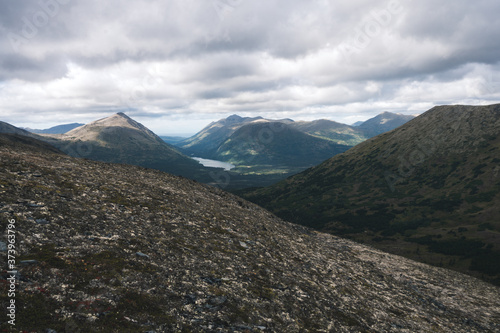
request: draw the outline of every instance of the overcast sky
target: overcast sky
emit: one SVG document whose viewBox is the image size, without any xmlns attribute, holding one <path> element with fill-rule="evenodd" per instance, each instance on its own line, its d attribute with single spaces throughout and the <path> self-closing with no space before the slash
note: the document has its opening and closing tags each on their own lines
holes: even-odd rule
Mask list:
<svg viewBox="0 0 500 333">
<path fill-rule="evenodd" d="M 325 118 L 347 123 L 366 119 L 384 111 L 417 114 L 439 104 L 491 104 L 500 102 L 500 0 L 388 1 L 358 0 L 144 0 L 140 1 L 96 0 L 0 0 L 0 120 L 19 126 L 44 128 L 63 123 L 92 121 L 122 111 L 160 134 L 194 133 L 211 121 L 233 114 L 274 118 L 310 119 Z"/>
</svg>

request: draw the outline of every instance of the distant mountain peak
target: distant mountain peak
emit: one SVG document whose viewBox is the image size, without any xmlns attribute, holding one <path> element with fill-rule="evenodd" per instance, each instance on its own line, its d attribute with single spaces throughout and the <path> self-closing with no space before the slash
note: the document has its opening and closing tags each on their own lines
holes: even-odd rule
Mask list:
<svg viewBox="0 0 500 333">
<path fill-rule="evenodd" d="M 385 111 L 370 119 L 358 125 L 357 127 L 364 130 L 367 135 L 371 137 L 388 131 L 398 127 L 415 118 L 414 116 L 410 115 L 405 115 L 400 113 L 396 113 Z"/>
<path fill-rule="evenodd" d="M 101 120 L 106 119 L 121 119 L 132 120 L 132 118 L 131 118 L 124 113 L 123 112 L 119 112 L 115 114 L 106 118 L 101 119 Z"/>
<path fill-rule="evenodd" d="M 143 131 L 150 131 L 146 127 L 131 118 L 124 113 L 120 112 L 115 114 L 108 117 L 97 120 L 86 125 L 80 128 L 81 129 L 85 128 L 100 127 L 120 127 L 137 129 Z M 79 128 L 75 129 L 78 130 Z M 72 131 L 67 134 L 72 132 Z"/>
<path fill-rule="evenodd" d="M 124 113 L 123 112 L 119 112 L 117 113 L 110 117 L 112 117 L 121 118 L 135 122 L 135 120 L 134 120 Z"/>
<path fill-rule="evenodd" d="M 103 141 L 103 135 L 105 135 L 107 144 L 113 141 L 115 145 L 121 145 L 123 137 L 120 140 L 120 135 L 116 135 L 116 133 L 117 129 L 127 137 L 132 136 L 136 137 L 137 135 L 147 142 L 163 143 L 163 141 L 155 134 L 143 125 L 129 117 L 121 111 L 108 117 L 97 120 L 80 127 L 74 129 L 64 134 L 64 137 L 73 140 L 79 139 L 84 141 L 91 140 Z M 107 133 L 112 129 L 114 131 L 115 135 L 110 137 Z"/>
<path fill-rule="evenodd" d="M 238 122 L 244 119 L 240 116 L 235 114 L 232 115 L 226 118 L 226 121 L 231 122 Z"/>
<path fill-rule="evenodd" d="M 264 119 L 264 118 L 260 116 L 254 117 L 242 117 L 236 114 L 233 114 L 225 119 L 226 122 L 229 123 L 238 123 L 243 122 L 249 120 L 257 120 Z"/>
<path fill-rule="evenodd" d="M 148 128 L 122 112 L 118 112 L 107 117 L 89 123 L 56 137 L 55 145 L 73 156 L 81 156 L 78 151 L 80 143 L 84 143 L 91 149 L 83 156 L 87 158 L 102 161 L 116 163 L 132 164 L 189 177 L 204 177 L 203 173 L 205 169 L 196 161 L 184 155 L 168 144 Z"/>
</svg>

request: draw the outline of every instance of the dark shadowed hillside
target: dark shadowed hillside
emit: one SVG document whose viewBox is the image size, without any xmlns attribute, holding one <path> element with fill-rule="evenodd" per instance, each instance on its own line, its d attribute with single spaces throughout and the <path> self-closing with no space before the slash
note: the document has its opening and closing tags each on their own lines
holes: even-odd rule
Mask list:
<svg viewBox="0 0 500 333">
<path fill-rule="evenodd" d="M 0 134 L 0 205 L 2 230 L 6 230 L 8 221 L 15 220 L 17 273 L 16 296 L 17 315 L 16 330 L 43 332 L 369 332 L 424 331 L 457 332 L 492 332 L 500 329 L 500 292 L 498 288 L 462 274 L 418 263 L 345 240 L 282 221 L 261 208 L 220 190 L 157 171 L 133 166 L 117 165 L 72 158 L 42 147 L 41 143 Z M 9 274 L 4 271 L 1 277 L 0 301 L 5 308 L 9 300 L 7 293 Z M 2 264 L 5 268 L 6 233 L 0 243 Z M 5 320 L 0 327 L 8 330 Z"/>
<path fill-rule="evenodd" d="M 500 283 L 500 105 L 485 106 L 444 106 L 436 107 L 393 131 L 377 136 L 317 166 L 270 187 L 248 192 L 245 197 L 266 207 L 284 219 L 371 244 L 381 249 L 440 266 L 448 267 Z"/>
</svg>

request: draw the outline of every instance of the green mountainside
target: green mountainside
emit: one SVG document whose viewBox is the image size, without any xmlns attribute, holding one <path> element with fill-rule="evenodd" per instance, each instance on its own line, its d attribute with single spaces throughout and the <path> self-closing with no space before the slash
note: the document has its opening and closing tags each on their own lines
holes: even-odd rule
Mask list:
<svg viewBox="0 0 500 333">
<path fill-rule="evenodd" d="M 107 162 L 137 165 L 179 175 L 204 183 L 228 189 L 242 188 L 256 186 L 267 186 L 303 169 L 297 169 L 294 173 L 273 172 L 269 174 L 253 173 L 226 172 L 219 168 L 204 167 L 198 162 L 180 152 L 144 126 L 122 113 L 118 113 L 109 117 L 98 120 L 59 135 L 49 134 L 37 135 L 21 129 L 4 122 L 0 122 L 0 133 L 12 133 L 44 141 L 71 156 Z"/>
<path fill-rule="evenodd" d="M 430 266 L 280 220 L 262 208 L 216 188 L 158 171 L 129 165 L 104 163 L 62 155 L 46 144 L 27 137 L 0 134 L 0 229 L 15 231 L 16 273 L 7 272 L 7 233 L 0 234 L 0 262 L 5 269 L 0 276 L 0 302 L 6 308 L 13 298 L 9 295 L 11 276 L 15 279 L 16 332 L 101 332 L 112 333 L 135 332 L 375 332 L 497 332 L 500 328 L 500 288 L 457 272 Z M 5 316 L 0 323 L 0 331 L 13 331 Z"/>
<path fill-rule="evenodd" d="M 241 117 L 237 115 L 233 115 L 223 119 L 211 123 L 195 135 L 180 142 L 176 143 L 176 146 L 188 155 L 211 159 L 214 159 L 217 150 L 220 146 L 225 141 L 238 129 L 246 124 L 253 122 L 253 121 L 262 119 L 262 117 L 256 117 L 252 118 L 248 117 Z"/>
<path fill-rule="evenodd" d="M 339 153 L 346 151 L 351 146 L 340 145 L 328 140 L 321 139 L 304 133 L 284 123 L 277 122 L 259 121 L 243 126 L 233 133 L 218 149 L 215 155 L 216 159 L 223 160 L 237 165 L 236 171 L 243 173 L 284 173 L 289 174 L 298 172 L 315 165 Z"/>
<path fill-rule="evenodd" d="M 500 104 L 487 106 L 444 106 L 436 107 L 396 129 L 368 140 L 345 152 L 332 158 L 317 166 L 269 187 L 245 192 L 244 197 L 269 209 L 284 219 L 370 244 L 384 250 L 428 263 L 456 269 L 500 284 Z"/>
<path fill-rule="evenodd" d="M 237 115 L 233 115 L 215 122 L 211 123 L 195 135 L 179 142 L 175 142 L 175 145 L 184 152 L 189 155 L 212 159 L 217 158 L 217 151 L 222 144 L 237 130 L 242 127 L 249 124 L 263 122 L 261 121 L 285 123 L 293 128 L 310 135 L 323 139 L 329 140 L 342 145 L 353 146 L 377 134 L 391 130 L 399 126 L 412 119 L 414 116 L 408 116 L 387 112 L 381 114 L 362 123 L 363 126 L 351 126 L 333 121 L 324 119 L 320 119 L 312 121 L 294 121 L 290 119 L 272 120 L 267 120 L 261 117 L 241 117 Z"/>
</svg>

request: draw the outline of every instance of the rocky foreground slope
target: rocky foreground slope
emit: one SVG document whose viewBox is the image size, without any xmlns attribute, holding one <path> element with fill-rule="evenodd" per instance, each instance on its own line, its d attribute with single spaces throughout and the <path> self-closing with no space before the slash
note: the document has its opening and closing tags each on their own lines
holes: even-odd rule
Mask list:
<svg viewBox="0 0 500 333">
<path fill-rule="evenodd" d="M 9 220 L 15 219 L 18 274 L 16 290 L 16 331 L 52 332 L 390 332 L 492 332 L 500 330 L 500 289 L 471 277 L 418 263 L 310 229 L 284 222 L 261 208 L 220 190 L 157 171 L 130 166 L 108 164 L 72 158 L 44 148 L 41 144 L 11 135 L 0 135 L 0 196 L 1 226 L 4 231 Z M 1 279 L 0 301 L 4 310 L 9 303 L 7 274 L 4 270 Z M 10 326 L 3 315 L 0 328 L 8 330 Z M 1 252 L 1 265 L 5 267 L 6 252 Z M 5 234 L 0 247 L 5 250 Z"/>
</svg>

